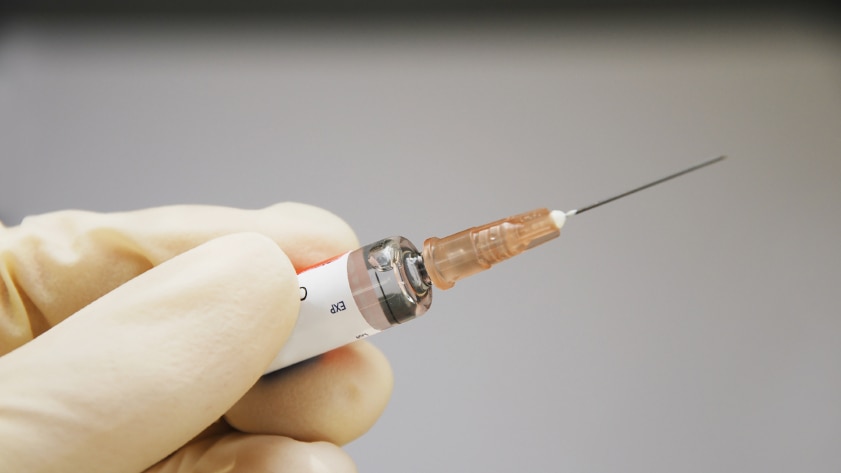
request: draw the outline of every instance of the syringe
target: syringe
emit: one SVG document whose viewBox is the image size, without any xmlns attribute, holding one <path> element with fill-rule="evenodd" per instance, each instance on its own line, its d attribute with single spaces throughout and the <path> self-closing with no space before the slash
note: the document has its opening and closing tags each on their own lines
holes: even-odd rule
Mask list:
<svg viewBox="0 0 841 473">
<path fill-rule="evenodd" d="M 566 212 L 541 208 L 476 227 L 442 238 L 426 239 L 421 252 L 406 238 L 398 236 L 383 239 L 304 270 L 298 274 L 301 297 L 301 306 L 296 326 L 280 353 L 272 362 L 266 372 L 274 371 L 405 322 L 425 313 L 431 305 L 432 285 L 442 290 L 451 288 L 456 281 L 479 272 L 558 236 L 567 218 L 725 159 L 720 156 L 601 201 Z"/>
</svg>

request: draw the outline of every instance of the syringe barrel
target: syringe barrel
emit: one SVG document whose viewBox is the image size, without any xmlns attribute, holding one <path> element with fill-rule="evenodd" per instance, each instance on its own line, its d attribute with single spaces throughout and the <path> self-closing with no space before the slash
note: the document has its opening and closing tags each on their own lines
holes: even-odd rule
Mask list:
<svg viewBox="0 0 841 473">
<path fill-rule="evenodd" d="M 266 372 L 274 371 L 376 333 L 424 314 L 430 306 L 432 298 L 431 286 L 425 276 L 418 251 L 413 244 L 403 237 L 396 236 L 380 240 L 301 271 L 298 276 L 301 296 L 300 312 L 294 329 L 283 348 L 267 368 Z"/>
<path fill-rule="evenodd" d="M 493 265 L 517 255 L 528 249 L 559 236 L 560 230 L 556 220 L 549 209 L 541 208 L 480 226 L 471 228 L 444 238 L 430 238 L 425 241 L 422 255 L 427 274 L 435 286 L 441 289 L 449 289 L 458 280 L 490 268 Z"/>
<path fill-rule="evenodd" d="M 300 312 L 295 328 L 281 351 L 271 363 L 266 372 L 276 370 L 408 321 L 425 313 L 432 302 L 432 284 L 442 289 L 452 287 L 457 280 L 476 273 L 559 235 L 560 222 L 545 208 L 529 212 L 463 231 L 441 239 L 431 238 L 426 241 L 421 255 L 408 239 L 397 236 L 381 240 L 299 272 L 301 300 Z"/>
</svg>

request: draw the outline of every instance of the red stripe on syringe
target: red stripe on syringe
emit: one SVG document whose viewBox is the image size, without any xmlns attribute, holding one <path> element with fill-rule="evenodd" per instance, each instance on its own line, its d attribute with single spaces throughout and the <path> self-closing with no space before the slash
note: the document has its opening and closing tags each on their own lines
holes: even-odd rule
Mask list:
<svg viewBox="0 0 841 473">
<path fill-rule="evenodd" d="M 346 253 L 343 253 L 311 265 L 301 269 L 297 271 L 297 274 L 300 274 L 309 270 L 325 265 L 338 259 L 342 257 Z"/>
</svg>

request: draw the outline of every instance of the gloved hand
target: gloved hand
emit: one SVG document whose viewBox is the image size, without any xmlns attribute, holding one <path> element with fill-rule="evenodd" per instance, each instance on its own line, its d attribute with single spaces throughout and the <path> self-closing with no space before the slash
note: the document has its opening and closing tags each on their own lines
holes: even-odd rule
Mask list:
<svg viewBox="0 0 841 473">
<path fill-rule="evenodd" d="M 261 374 L 280 349 L 294 325 L 300 302 L 295 270 L 359 246 L 347 225 L 328 212 L 299 204 L 283 204 L 257 211 L 197 206 L 166 207 L 111 215 L 69 211 L 27 218 L 19 226 L 0 230 L 0 472 L 254 472 L 355 471 L 351 461 L 338 446 L 364 434 L 381 413 L 391 392 L 392 375 L 384 355 L 363 341 L 261 378 Z"/>
</svg>

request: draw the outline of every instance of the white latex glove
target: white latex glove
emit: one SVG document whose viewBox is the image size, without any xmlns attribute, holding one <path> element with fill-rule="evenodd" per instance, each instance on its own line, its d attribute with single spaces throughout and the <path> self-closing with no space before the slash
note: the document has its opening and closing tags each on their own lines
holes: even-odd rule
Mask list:
<svg viewBox="0 0 841 473">
<path fill-rule="evenodd" d="M 352 461 L 337 446 L 364 434 L 382 412 L 391 392 L 392 375 L 385 357 L 368 343 L 356 343 L 262 378 L 261 374 L 280 349 L 294 325 L 300 303 L 295 270 L 357 247 L 355 235 L 341 220 L 323 210 L 299 204 L 282 204 L 259 211 L 193 206 L 166 207 L 111 215 L 69 211 L 27 218 L 19 226 L 0 230 L 0 472 L 254 472 L 355 471 Z"/>
</svg>

